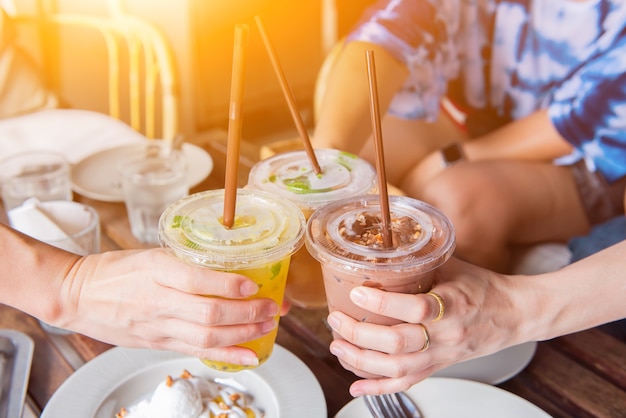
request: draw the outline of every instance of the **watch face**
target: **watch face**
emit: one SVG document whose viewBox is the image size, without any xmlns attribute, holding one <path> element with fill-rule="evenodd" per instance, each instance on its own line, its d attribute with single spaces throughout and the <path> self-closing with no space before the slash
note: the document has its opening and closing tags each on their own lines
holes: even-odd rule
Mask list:
<svg viewBox="0 0 626 418">
<path fill-rule="evenodd" d="M 461 147 L 458 143 L 454 143 L 442 149 L 442 156 L 445 164 L 448 165 L 463 159 L 464 158 L 463 153 Z"/>
</svg>

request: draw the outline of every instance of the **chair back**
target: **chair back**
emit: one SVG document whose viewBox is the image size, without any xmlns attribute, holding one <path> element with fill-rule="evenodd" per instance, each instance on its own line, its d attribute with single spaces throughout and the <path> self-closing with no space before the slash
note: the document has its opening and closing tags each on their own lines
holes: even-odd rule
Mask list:
<svg viewBox="0 0 626 418">
<path fill-rule="evenodd" d="M 35 12 L 25 13 L 17 9 L 6 9 L 17 25 L 33 25 L 39 34 L 39 45 L 46 50 L 42 54 L 42 66 L 59 66 L 59 60 L 52 55 L 63 49 L 63 45 L 51 45 L 54 41 L 58 42 L 62 30 L 77 30 L 97 33 L 105 46 L 106 51 L 108 110 L 108 115 L 125 122 L 148 138 L 160 138 L 171 141 L 179 132 L 180 117 L 179 112 L 180 101 L 178 83 L 173 55 L 166 38 L 154 24 L 125 12 L 119 0 L 108 0 L 109 11 L 107 15 L 93 15 L 55 11 L 53 1 L 40 0 L 40 7 Z"/>
</svg>

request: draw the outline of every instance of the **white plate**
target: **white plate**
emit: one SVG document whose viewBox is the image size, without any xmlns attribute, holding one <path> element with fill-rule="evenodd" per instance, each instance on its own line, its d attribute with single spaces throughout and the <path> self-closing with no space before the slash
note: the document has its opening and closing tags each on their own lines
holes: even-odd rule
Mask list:
<svg viewBox="0 0 626 418">
<path fill-rule="evenodd" d="M 122 406 L 126 407 L 131 406 L 151 395 L 155 388 L 167 375 L 177 376 L 185 369 L 195 375 L 215 379 L 219 378 L 231 379 L 245 386 L 255 398 L 256 402 L 265 410 L 267 418 L 288 418 L 300 416 L 305 411 L 308 418 L 327 418 L 326 402 L 321 387 L 313 374 L 302 361 L 281 346 L 276 345 L 270 359 L 260 367 L 235 373 L 220 372 L 207 367 L 196 358 L 170 352 L 142 349 L 113 348 L 87 363 L 66 380 L 53 395 L 42 413 L 41 418 L 83 418 L 87 417 L 100 418 L 113 418 Z"/>
<path fill-rule="evenodd" d="M 139 151 L 146 146 L 144 142 L 120 146 L 100 151 L 85 158 L 73 165 L 71 170 L 72 184 L 74 191 L 86 197 L 98 200 L 112 202 L 122 202 L 123 199 L 117 167 L 124 157 Z M 189 186 L 193 187 L 203 181 L 211 172 L 213 168 L 213 161 L 210 155 L 203 149 L 193 144 L 185 143 L 181 149 L 188 162 L 189 168 Z"/>
<path fill-rule="evenodd" d="M 537 342 L 529 342 L 508 348 L 496 353 L 483 357 L 466 361 L 452 365 L 433 374 L 433 377 L 446 377 L 471 380 L 483 383 L 491 384 L 495 385 L 503 382 L 514 376 L 526 367 L 534 355 L 537 346 Z"/>
<path fill-rule="evenodd" d="M 533 404 L 516 395 L 501 389 L 483 383 L 459 379 L 431 377 L 415 385 L 407 391 L 410 397 L 418 406 L 424 418 L 503 418 L 551 418 L 548 414 Z M 362 398 L 356 398 L 339 411 L 335 418 L 359 418 L 368 417 L 368 411 Z"/>
</svg>

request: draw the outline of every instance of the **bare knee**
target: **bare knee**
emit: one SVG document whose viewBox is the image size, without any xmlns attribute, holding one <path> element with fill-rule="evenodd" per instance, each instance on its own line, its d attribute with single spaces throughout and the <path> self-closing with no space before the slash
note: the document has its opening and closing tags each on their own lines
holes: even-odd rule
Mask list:
<svg viewBox="0 0 626 418">
<path fill-rule="evenodd" d="M 461 173 L 455 173 L 450 170 L 439 175 L 423 188 L 421 194 L 418 198 L 436 207 L 450 219 L 455 229 L 456 239 L 456 256 L 478 265 L 500 271 L 504 271 L 508 263 L 508 254 L 506 233 L 504 225 L 499 223 L 503 218 L 493 211 L 499 206 L 489 187 L 478 179 L 474 179 Z"/>
<path fill-rule="evenodd" d="M 447 171 L 435 177 L 427 184 L 422 186 L 415 197 L 428 203 L 436 207 L 446 214 L 449 218 L 461 219 L 471 211 L 472 200 L 470 195 L 472 186 L 467 184 L 463 181 L 462 176 L 452 175 Z"/>
<path fill-rule="evenodd" d="M 446 215 L 451 221 L 455 229 L 457 237 L 457 246 L 466 240 L 470 240 L 476 233 L 473 229 L 476 224 L 475 213 L 475 207 L 476 197 L 471 191 L 472 187 L 463 183 L 462 179 L 457 176 L 448 176 L 440 175 L 424 187 L 421 194 L 418 198 L 434 206 Z"/>
</svg>

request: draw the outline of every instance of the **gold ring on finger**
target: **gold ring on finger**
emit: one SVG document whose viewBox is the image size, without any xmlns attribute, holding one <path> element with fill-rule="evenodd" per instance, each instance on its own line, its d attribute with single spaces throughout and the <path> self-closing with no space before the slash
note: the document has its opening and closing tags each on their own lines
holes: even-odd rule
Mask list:
<svg viewBox="0 0 626 418">
<path fill-rule="evenodd" d="M 431 292 L 426 293 L 429 295 L 435 298 L 438 303 L 439 307 L 438 315 L 437 316 L 433 321 L 434 322 L 441 320 L 443 318 L 445 311 L 445 306 L 442 297 L 436 293 L 431 291 Z"/>
<path fill-rule="evenodd" d="M 423 345 L 419 352 L 423 352 L 427 350 L 429 348 L 430 344 L 430 338 L 429 333 L 427 328 L 424 324 L 420 323 L 416 324 L 418 325 L 422 328 L 425 340 Z"/>
</svg>

